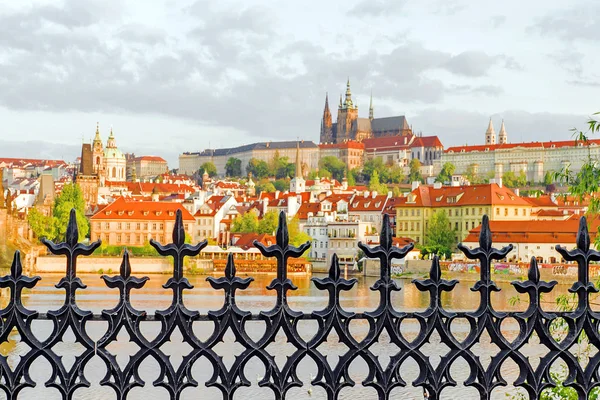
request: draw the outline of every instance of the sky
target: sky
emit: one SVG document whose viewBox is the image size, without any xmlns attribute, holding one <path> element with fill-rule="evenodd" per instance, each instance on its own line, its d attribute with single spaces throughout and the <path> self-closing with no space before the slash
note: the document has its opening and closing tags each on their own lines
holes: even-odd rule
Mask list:
<svg viewBox="0 0 600 400">
<path fill-rule="evenodd" d="M 573 126 L 583 129 L 589 116 L 600 109 L 595 96 L 600 86 L 599 72 L 600 2 L 593 0 L 554 1 L 388 0 L 273 1 L 269 0 L 156 0 L 150 1 L 116 0 L 22 0 L 0 3 L 0 157 L 29 157 L 73 159 L 79 155 L 82 141 L 90 141 L 99 122 L 102 137 L 106 139 L 112 126 L 119 148 L 137 155 L 161 155 L 175 168 L 180 152 L 241 145 L 258 141 L 299 139 L 318 141 L 325 96 L 328 92 L 335 121 L 339 95 L 345 91 L 346 79 L 350 79 L 354 102 L 359 108 L 359 116 L 368 117 L 369 96 L 372 92 L 375 118 L 404 114 L 416 133 L 439 136 L 445 146 L 482 143 L 490 117 L 498 131 L 503 118 L 510 142 L 570 139 Z"/>
</svg>

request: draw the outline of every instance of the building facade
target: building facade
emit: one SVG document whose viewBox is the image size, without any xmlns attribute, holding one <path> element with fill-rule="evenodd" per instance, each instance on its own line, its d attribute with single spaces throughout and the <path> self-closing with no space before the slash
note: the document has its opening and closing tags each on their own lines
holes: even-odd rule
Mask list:
<svg viewBox="0 0 600 400">
<path fill-rule="evenodd" d="M 365 145 L 364 143 L 351 140 L 339 143 L 323 143 L 319 144 L 319 158 L 321 159 L 328 156 L 332 156 L 341 160 L 345 163 L 348 170 L 362 167 L 364 159 Z"/>
<path fill-rule="evenodd" d="M 598 158 L 600 154 L 600 139 L 591 139 L 586 142 L 573 140 L 557 141 L 509 143 L 505 127 L 503 121 L 499 136 L 499 143 L 496 143 L 494 130 L 491 120 L 484 138 L 487 144 L 481 145 L 459 146 L 447 148 L 436 162 L 439 168 L 448 161 L 456 167 L 455 174 L 474 174 L 480 177 L 494 177 L 499 180 L 507 171 L 519 175 L 522 171 L 526 176 L 528 181 L 534 183 L 543 182 L 547 172 L 559 172 L 567 168 L 574 173 L 579 172 L 584 163 L 590 158 Z"/>
<path fill-rule="evenodd" d="M 193 238 L 196 222 L 193 216 L 179 203 L 147 201 L 131 201 L 120 197 L 90 218 L 90 235 L 92 241 L 102 240 L 103 244 L 119 246 L 145 246 L 151 238 L 163 244 L 172 242 L 172 234 L 177 210 L 181 210 L 184 228 L 189 237 Z"/>
<path fill-rule="evenodd" d="M 140 156 L 138 157 L 133 157 L 127 160 L 127 170 L 131 180 L 141 179 L 142 180 L 156 177 L 166 173 L 168 170 L 168 162 L 161 157 L 155 156 Z"/>
<path fill-rule="evenodd" d="M 314 142 L 301 140 L 300 142 L 294 141 L 266 142 L 255 143 L 234 148 L 216 149 L 207 149 L 201 152 L 192 152 L 184 153 L 179 156 L 179 173 L 191 175 L 197 172 L 202 164 L 206 162 L 211 162 L 216 166 L 218 175 L 225 176 L 225 167 L 229 158 L 233 157 L 241 160 L 242 170 L 243 175 L 249 162 L 252 158 L 268 162 L 272 161 L 275 156 L 287 157 L 290 162 L 295 160 L 297 145 L 301 149 L 301 155 L 302 171 L 305 176 L 309 171 L 318 167 L 319 155 L 319 148 Z"/>
</svg>

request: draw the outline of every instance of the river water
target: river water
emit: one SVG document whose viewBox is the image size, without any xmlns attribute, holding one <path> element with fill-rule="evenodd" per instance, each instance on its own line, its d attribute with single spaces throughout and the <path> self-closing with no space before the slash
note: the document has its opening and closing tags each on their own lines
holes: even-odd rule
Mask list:
<svg viewBox="0 0 600 400">
<path fill-rule="evenodd" d="M 99 275 L 80 275 L 83 282 L 88 285 L 87 289 L 78 291 L 78 303 L 80 308 L 98 313 L 117 304 L 118 291 L 105 286 Z M 43 312 L 59 308 L 64 302 L 64 291 L 53 287 L 62 276 L 49 274 L 44 276 L 34 289 L 25 293 L 24 302 L 27 308 Z M 161 288 L 169 277 L 165 275 L 154 275 L 142 290 L 135 290 L 132 295 L 132 306 L 149 313 L 169 307 L 171 291 Z M 238 291 L 237 302 L 240 308 L 255 313 L 272 308 L 275 302 L 274 292 L 265 288 L 274 277 L 270 275 L 258 275 L 246 291 Z M 291 277 L 299 289 L 290 293 L 289 302 L 293 309 L 308 313 L 326 307 L 327 295 L 312 284 L 309 276 L 300 275 Z M 212 290 L 203 276 L 188 276 L 195 288 L 185 292 L 185 303 L 188 308 L 204 313 L 219 309 L 223 303 L 223 292 Z M 342 294 L 341 304 L 346 310 L 358 312 L 373 310 L 378 304 L 378 293 L 368 289 L 377 279 L 361 277 L 353 290 Z M 77 390 L 75 399 L 115 399 L 112 389 L 99 386 L 98 381 L 107 371 L 101 359 L 95 357 L 86 366 L 86 377 L 93 383 L 90 388 Z M 29 399 L 61 399 L 57 390 L 45 388 L 43 384 L 51 375 L 47 361 L 38 358 L 31 367 L 31 376 L 38 386 L 33 389 L 25 389 L 18 398 Z M 128 398 L 150 400 L 169 398 L 167 392 L 161 388 L 154 388 L 151 383 L 158 375 L 158 363 L 149 357 L 140 368 L 141 377 L 147 385 L 132 391 Z M 413 311 L 423 310 L 429 303 L 428 294 L 419 292 L 411 281 L 399 279 L 401 291 L 394 294 L 393 300 L 398 310 Z M 202 384 L 212 375 L 212 367 L 205 359 L 199 359 L 193 367 L 193 375 L 200 384 L 199 388 L 188 388 L 183 393 L 182 399 L 221 399 L 218 389 L 207 388 Z M 287 399 L 326 399 L 324 390 L 310 385 L 310 377 L 316 373 L 316 367 L 311 359 L 306 357 L 297 368 L 305 386 L 290 391 Z M 478 294 L 468 290 L 473 283 L 461 283 L 450 293 L 445 293 L 442 299 L 445 308 L 457 310 L 475 310 L 478 304 Z M 273 394 L 269 389 L 257 387 L 256 378 L 263 376 L 264 368 L 261 362 L 253 360 L 246 366 L 246 375 L 253 383 L 252 387 L 239 389 L 235 399 L 273 399 Z M 359 358 L 351 365 L 350 374 L 357 385 L 342 392 L 340 399 L 376 399 L 375 391 L 360 385 L 368 370 L 365 362 Z M 452 373 L 460 386 L 444 390 L 442 398 L 479 398 L 475 389 L 461 386 L 470 371 L 467 363 L 461 359 L 452 366 Z M 510 284 L 500 283 L 501 292 L 493 294 L 493 306 L 500 310 L 518 310 L 526 308 L 527 302 L 511 307 L 508 299 L 517 294 Z M 244 347 L 235 343 L 232 334 L 228 334 L 216 350 L 229 366 Z M 83 347 L 73 342 L 74 337 L 70 331 L 55 350 L 64 355 L 63 362 L 68 366 Z M 181 334 L 176 331 L 170 344 L 162 347 L 176 365 L 191 348 L 181 342 Z M 295 348 L 286 342 L 283 335 L 279 334 L 275 343 L 268 348 L 280 366 Z M 124 364 L 137 349 L 124 334 L 108 349 L 121 355 L 118 360 Z M 0 345 L 0 353 L 9 356 L 9 364 L 19 362 L 18 354 L 27 350 L 14 333 L 10 342 Z M 333 333 L 327 342 L 319 348 L 333 365 L 339 356 L 345 352 L 346 346 L 338 343 Z M 475 346 L 474 351 L 486 366 L 498 348 L 490 343 L 486 333 L 481 343 Z M 394 354 L 398 349 L 383 335 L 379 343 L 371 349 L 386 365 L 390 354 Z M 448 350 L 435 334 L 423 353 L 437 360 Z M 392 399 L 423 399 L 422 390 L 408 387 L 395 389 Z M 88 332 L 94 340 L 100 339 L 106 328 L 105 322 L 88 322 Z M 402 377 L 409 383 L 417 377 L 418 368 L 413 361 L 403 364 Z M 504 376 L 510 384 L 517 378 L 518 368 L 511 360 L 504 364 Z M 545 297 L 548 309 L 553 309 L 555 295 L 567 293 L 568 285 L 558 285 L 553 292 Z M 212 323 L 198 323 L 193 329 L 202 340 L 212 331 Z M 543 355 L 543 348 L 533 343 L 527 345 L 523 352 L 533 359 Z M 34 326 L 41 339 L 50 332 L 51 324 L 37 320 Z M 255 340 L 264 332 L 263 322 L 249 322 Z M 159 329 L 159 323 L 145 323 L 144 333 L 151 339 Z M 495 390 L 492 398 L 506 399 L 506 393 L 515 393 L 515 388 L 508 387 Z M 301 322 L 299 330 L 308 338 L 316 326 L 307 321 Z M 518 325 L 507 322 L 502 328 L 508 337 L 516 337 Z M 351 331 L 358 337 L 364 336 L 368 329 L 367 324 L 357 324 Z M 456 323 L 457 336 L 466 336 L 469 326 Z M 419 328 L 416 324 L 406 324 L 407 338 Z"/>
</svg>

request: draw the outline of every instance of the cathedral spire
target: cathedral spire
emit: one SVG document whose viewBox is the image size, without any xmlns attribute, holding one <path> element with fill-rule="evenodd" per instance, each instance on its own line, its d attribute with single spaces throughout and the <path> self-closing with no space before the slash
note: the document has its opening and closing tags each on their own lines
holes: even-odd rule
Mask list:
<svg viewBox="0 0 600 400">
<path fill-rule="evenodd" d="M 369 119 L 372 120 L 374 119 L 373 105 L 373 101 L 372 92 L 371 90 L 370 100 L 369 113 Z"/>
<path fill-rule="evenodd" d="M 97 141 L 101 141 L 99 129 L 99 122 L 97 122 L 97 128 L 95 133 L 94 142 Z"/>
<path fill-rule="evenodd" d="M 343 106 L 342 101 L 342 94 L 340 94 L 339 106 L 340 110 Z"/>
<path fill-rule="evenodd" d="M 492 118 L 490 117 L 489 123 L 485 135 L 485 141 L 486 145 L 492 144 L 496 144 L 496 137 L 494 127 L 493 128 Z"/>
<path fill-rule="evenodd" d="M 350 85 L 349 77 L 348 76 L 347 85 L 345 96 L 345 100 L 344 104 L 345 108 L 353 108 L 352 96 L 351 92 Z"/>
<path fill-rule="evenodd" d="M 498 137 L 498 140 L 500 144 L 506 144 L 507 142 L 507 133 L 505 129 L 504 120 L 502 120 L 502 122 Z"/>
</svg>

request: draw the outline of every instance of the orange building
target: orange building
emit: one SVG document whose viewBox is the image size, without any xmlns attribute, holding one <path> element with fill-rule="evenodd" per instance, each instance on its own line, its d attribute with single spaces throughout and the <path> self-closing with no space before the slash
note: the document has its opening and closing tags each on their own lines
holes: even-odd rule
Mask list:
<svg viewBox="0 0 600 400">
<path fill-rule="evenodd" d="M 340 143 L 325 143 L 319 144 L 320 158 L 328 156 L 333 156 L 342 160 L 346 165 L 349 170 L 363 166 L 363 158 L 365 147 L 363 143 L 351 140 Z"/>
<path fill-rule="evenodd" d="M 129 246 L 143 246 L 151 239 L 164 243 L 170 243 L 172 239 L 172 232 L 175 220 L 176 211 L 181 209 L 184 228 L 187 234 L 192 238 L 195 225 L 195 219 L 180 203 L 166 202 L 136 201 L 127 200 L 122 196 L 90 218 L 91 232 L 91 241 L 101 239 L 106 245 Z"/>
</svg>

